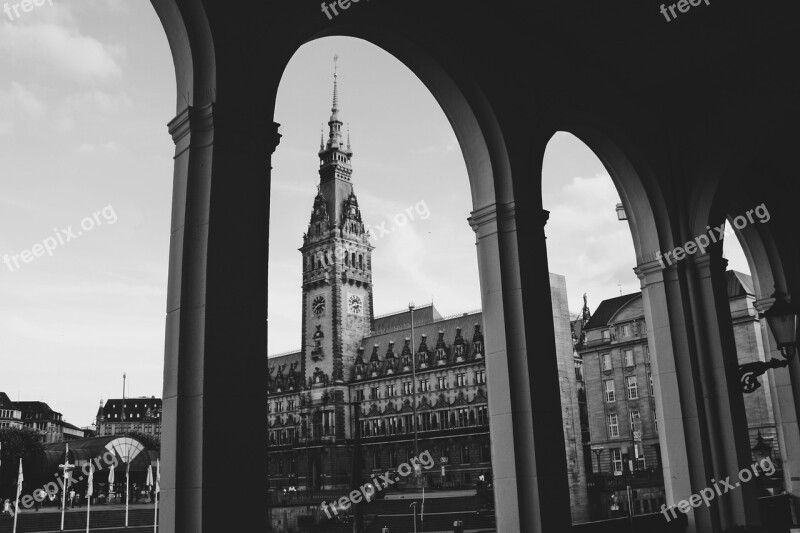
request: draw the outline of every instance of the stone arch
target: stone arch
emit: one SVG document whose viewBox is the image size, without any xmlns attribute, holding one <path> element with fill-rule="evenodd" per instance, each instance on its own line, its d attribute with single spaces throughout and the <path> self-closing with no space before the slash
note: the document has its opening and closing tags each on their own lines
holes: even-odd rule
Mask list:
<svg viewBox="0 0 800 533">
<path fill-rule="evenodd" d="M 579 139 L 600 159 L 612 180 L 625 208 L 638 264 L 655 260 L 654 252 L 660 249 L 668 249 L 672 243 L 672 223 L 668 216 L 668 208 L 665 196 L 658 181 L 656 172 L 645 153 L 623 132 L 621 127 L 610 119 L 578 109 L 574 110 L 554 110 L 554 116 L 548 122 L 550 127 L 543 130 L 542 137 L 548 141 L 559 131 L 570 133 Z M 620 114 L 630 114 L 631 110 L 619 110 Z"/>
<path fill-rule="evenodd" d="M 800 139 L 794 125 L 799 117 L 797 111 L 790 111 L 779 126 L 770 128 L 768 135 L 759 130 L 751 133 L 752 137 L 744 139 L 731 154 L 721 174 L 722 178 L 709 201 L 708 214 L 711 225 L 719 224 L 763 204 L 771 216 L 768 223 L 751 222 L 741 229 L 733 228 L 735 236 L 743 251 L 750 270 L 756 299 L 753 306 L 761 314 L 773 305 L 773 292 L 791 296 L 792 303 L 800 302 L 800 275 L 800 252 L 793 224 L 795 196 L 787 195 L 788 184 L 795 176 L 780 173 L 791 167 L 790 156 Z M 774 369 L 761 379 L 770 379 L 772 392 L 771 397 L 783 469 L 783 484 L 787 493 L 797 495 L 800 491 L 796 475 L 800 468 L 800 428 L 797 421 L 800 408 L 800 364 L 795 358 L 787 368 Z M 765 359 L 783 359 L 768 326 L 762 326 Z M 758 178 L 759 188 L 752 187 L 754 175 Z"/>
<path fill-rule="evenodd" d="M 534 495 L 548 489 L 553 478 L 537 475 L 536 469 L 547 463 L 551 469 L 561 467 L 558 439 L 540 437 L 540 461 L 532 459 L 533 408 L 528 380 L 522 328 L 504 317 L 522 315 L 518 296 L 507 299 L 520 283 L 511 169 L 504 132 L 488 97 L 470 70 L 471 65 L 440 54 L 446 43 L 421 44 L 399 23 L 395 31 L 375 21 L 353 17 L 350 24 L 310 23 L 305 7 L 291 7 L 265 32 L 263 21 L 273 18 L 271 3 L 247 5 L 247 17 L 233 16 L 223 4 L 196 0 L 153 0 L 173 50 L 178 88 L 178 115 L 169 125 L 176 144 L 175 180 L 165 366 L 165 401 L 164 454 L 174 463 L 164 471 L 164 531 L 213 529 L 229 520 L 206 503 L 213 496 L 203 488 L 236 481 L 245 490 L 257 490 L 256 480 L 266 477 L 265 464 L 234 481 L 210 458 L 231 453 L 231 445 L 207 432 L 213 408 L 229 413 L 222 377 L 228 372 L 238 373 L 240 395 L 253 407 L 249 417 L 266 417 L 266 393 L 255 390 L 265 362 L 248 360 L 244 355 L 266 349 L 266 305 L 257 298 L 266 293 L 268 210 L 257 199 L 269 198 L 269 179 L 264 180 L 264 169 L 280 138 L 273 119 L 276 94 L 286 65 L 302 43 L 333 34 L 365 39 L 399 59 L 427 86 L 448 118 L 464 155 L 474 210 L 470 222 L 476 233 L 484 314 L 493 318 L 485 326 L 487 378 L 497 385 L 489 389 L 495 479 L 499 529 L 537 531 L 562 524 L 568 515 L 568 500 L 542 506 Z M 225 339 L 236 339 L 228 348 L 234 356 L 224 368 L 216 354 Z M 240 519 L 250 525 L 266 520 L 266 508 Z M 541 436 L 556 421 L 538 418 Z M 557 384 L 555 372 L 544 374 Z M 510 330 L 517 338 L 506 341 Z"/>
</svg>

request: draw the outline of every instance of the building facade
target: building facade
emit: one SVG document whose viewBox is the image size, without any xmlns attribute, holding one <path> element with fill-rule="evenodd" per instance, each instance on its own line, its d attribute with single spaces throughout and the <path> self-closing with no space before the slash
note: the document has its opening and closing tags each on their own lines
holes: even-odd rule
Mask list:
<svg viewBox="0 0 800 533">
<path fill-rule="evenodd" d="M 84 437 L 84 431 L 77 427 L 63 420 L 62 414 L 53 410 L 48 404 L 40 401 L 20 401 L 14 403 L 21 413 L 22 426 L 30 428 L 38 432 L 42 437 L 43 444 L 52 444 Z"/>
<path fill-rule="evenodd" d="M 475 311 L 444 317 L 430 304 L 378 317 L 373 316 L 372 247 L 352 185 L 351 145 L 343 138 L 339 116 L 337 84 L 335 78 L 328 139 L 320 144 L 319 186 L 302 248 L 302 344 L 300 350 L 270 357 L 268 378 L 269 414 L 268 426 L 270 487 L 277 490 L 292 487 L 297 490 L 348 489 L 352 479 L 356 437 L 360 440 L 361 480 L 393 470 L 419 453 L 430 452 L 436 466 L 423 472 L 428 487 L 475 487 L 478 480 L 493 480 L 482 311 Z M 550 278 L 562 397 L 562 408 L 573 503 L 573 519 L 580 521 L 585 517 L 585 481 L 577 409 L 573 353 L 564 277 L 552 274 Z M 418 440 L 414 442 L 414 407 Z"/>
<path fill-rule="evenodd" d="M 23 427 L 22 414 L 18 407 L 10 399 L 6 393 L 0 391 L 0 428 L 9 427 L 16 427 L 20 428 Z"/>
<path fill-rule="evenodd" d="M 661 453 L 646 322 L 641 293 L 633 293 L 603 301 L 591 315 L 586 306 L 580 317 L 572 322 L 577 353 L 576 367 L 582 423 L 591 515 L 594 520 L 626 513 L 628 503 L 627 486 L 632 486 L 633 507 L 635 514 L 657 512 L 665 501 L 664 486 L 661 470 Z M 727 291 L 739 364 L 765 360 L 761 331 L 763 327 L 754 306 L 752 281 L 748 275 L 733 271 L 726 271 Z M 761 387 L 753 393 L 744 395 L 751 446 L 759 445 L 759 439 L 772 449 L 772 461 L 781 468 L 771 397 L 773 393 L 768 375 L 763 375 Z"/>
<path fill-rule="evenodd" d="M 105 405 L 101 403 L 96 416 L 96 436 L 104 436 L 125 433 L 134 431 L 160 438 L 161 428 L 162 400 L 153 396 L 148 397 L 144 396 L 136 398 L 110 399 L 106 400 Z"/>
</svg>

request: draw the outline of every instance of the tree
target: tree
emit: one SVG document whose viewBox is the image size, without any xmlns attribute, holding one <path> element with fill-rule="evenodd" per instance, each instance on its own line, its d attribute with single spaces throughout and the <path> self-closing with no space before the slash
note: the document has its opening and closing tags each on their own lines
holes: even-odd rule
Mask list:
<svg viewBox="0 0 800 533">
<path fill-rule="evenodd" d="M 153 450 L 160 453 L 160 438 L 155 436 L 137 431 L 132 431 L 124 434 L 127 436 L 133 437 L 143 443 L 149 450 Z"/>
<path fill-rule="evenodd" d="M 41 435 L 35 430 L 28 428 L 6 427 L 0 429 L 0 443 L 2 443 L 2 453 L 0 457 L 2 464 L 0 468 L 0 490 L 7 495 L 15 487 L 17 477 L 20 457 L 23 461 L 23 468 L 31 469 L 38 466 L 43 456 L 44 449 Z"/>
</svg>

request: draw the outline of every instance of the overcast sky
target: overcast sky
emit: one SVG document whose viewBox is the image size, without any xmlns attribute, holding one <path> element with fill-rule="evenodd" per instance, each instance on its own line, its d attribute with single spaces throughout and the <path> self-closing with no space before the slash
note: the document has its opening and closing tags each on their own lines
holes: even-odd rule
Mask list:
<svg viewBox="0 0 800 533">
<path fill-rule="evenodd" d="M 151 5 L 120 0 L 86 0 L 42 5 L 14 20 L 0 17 L 0 226 L 0 255 L 19 256 L 18 266 L 0 264 L 0 388 L 14 400 L 43 400 L 79 427 L 92 423 L 99 400 L 122 395 L 121 373 L 128 372 L 129 396 L 161 396 L 173 147 L 165 125 L 174 115 L 174 75 L 167 41 Z M 330 118 L 333 54 L 339 54 L 340 116 L 351 128 L 355 188 L 366 223 L 395 230 L 376 240 L 373 254 L 375 313 L 382 314 L 432 300 L 444 315 L 480 308 L 474 235 L 466 220 L 472 208 L 463 158 L 450 125 L 435 100 L 415 76 L 392 56 L 365 42 L 347 38 L 326 38 L 303 46 L 288 66 L 277 100 L 276 121 L 282 124 L 283 139 L 273 158 L 270 267 L 270 354 L 300 347 L 301 278 L 300 247 L 316 191 L 320 126 Z M 545 207 L 552 212 L 547 228 L 551 271 L 566 275 L 571 309 L 579 310 L 582 292 L 587 292 L 592 310 L 605 298 L 638 289 L 638 281 L 632 273 L 634 254 L 626 224 L 618 222 L 613 208 L 619 197 L 600 162 L 578 139 L 561 133 L 550 142 L 545 163 Z M 415 219 L 400 226 L 394 217 L 412 207 Z"/>
</svg>

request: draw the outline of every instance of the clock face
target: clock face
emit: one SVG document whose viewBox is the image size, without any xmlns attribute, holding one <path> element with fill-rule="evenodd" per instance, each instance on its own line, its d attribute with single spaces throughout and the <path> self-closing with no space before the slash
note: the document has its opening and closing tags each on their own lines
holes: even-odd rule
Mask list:
<svg viewBox="0 0 800 533">
<path fill-rule="evenodd" d="M 312 306 L 312 310 L 315 316 L 320 316 L 324 313 L 325 309 L 325 298 L 322 296 L 318 296 L 313 299 Z"/>
<path fill-rule="evenodd" d="M 359 315 L 363 315 L 363 304 L 362 299 L 359 295 L 351 294 L 348 297 L 348 309 L 349 313 Z"/>
</svg>

